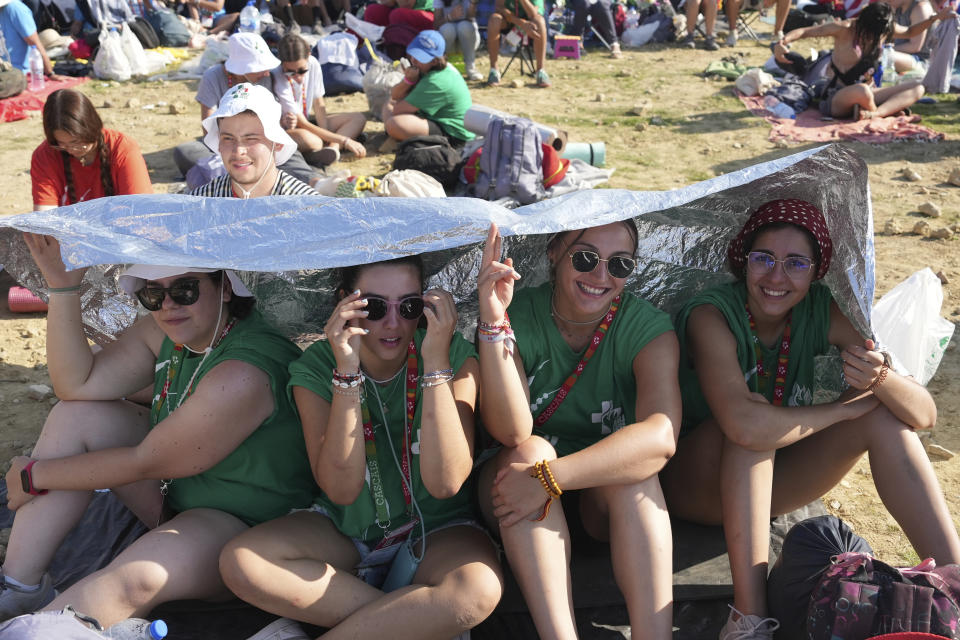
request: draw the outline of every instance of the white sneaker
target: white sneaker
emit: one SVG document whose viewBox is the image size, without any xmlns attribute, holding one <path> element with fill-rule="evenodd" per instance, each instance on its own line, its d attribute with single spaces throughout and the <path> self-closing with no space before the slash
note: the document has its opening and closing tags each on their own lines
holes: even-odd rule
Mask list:
<svg viewBox="0 0 960 640">
<path fill-rule="evenodd" d="M 764 618 L 754 615 L 744 615 L 729 604 L 731 611 L 728 620 L 720 632 L 718 640 L 773 640 L 773 634 L 780 626 L 778 621 L 773 618 Z M 734 614 L 739 616 L 738 620 L 733 619 Z"/>
<path fill-rule="evenodd" d="M 287 618 L 279 618 L 246 640 L 313 640 L 304 631 L 298 622 Z"/>
<path fill-rule="evenodd" d="M 56 597 L 57 593 L 53 587 L 52 581 L 49 575 L 45 573 L 42 577 L 39 587 L 35 590 L 27 591 L 7 583 L 0 572 L 0 621 L 4 621 L 21 615 L 35 612 L 48 604 Z"/>
<path fill-rule="evenodd" d="M 735 30 L 731 30 L 728 35 L 726 39 L 726 45 L 730 47 L 736 46 L 738 41 L 738 34 Z"/>
</svg>

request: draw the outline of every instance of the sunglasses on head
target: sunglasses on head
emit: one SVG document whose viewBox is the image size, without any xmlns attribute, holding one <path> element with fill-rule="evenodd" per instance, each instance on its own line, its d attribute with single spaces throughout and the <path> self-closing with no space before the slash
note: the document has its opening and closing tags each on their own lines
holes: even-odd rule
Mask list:
<svg viewBox="0 0 960 640">
<path fill-rule="evenodd" d="M 404 298 L 398 301 L 391 301 L 375 296 L 365 296 L 367 303 L 366 310 L 368 314 L 366 318 L 368 320 L 376 321 L 385 317 L 389 308 L 396 306 L 398 315 L 402 318 L 408 320 L 414 320 L 420 318 L 423 313 L 424 307 L 424 302 L 420 296 L 412 296 Z"/>
<path fill-rule="evenodd" d="M 586 250 L 578 250 L 568 254 L 571 259 L 574 269 L 579 272 L 586 273 L 592 272 L 602 262 L 607 262 L 607 271 L 612 277 L 619 278 L 626 278 L 632 273 L 636 266 L 636 260 L 632 258 L 624 256 L 614 256 L 608 259 L 601 258 L 597 252 Z"/>
<path fill-rule="evenodd" d="M 749 271 L 759 275 L 764 275 L 773 271 L 778 263 L 782 265 L 784 271 L 789 278 L 799 279 L 808 276 L 815 262 L 811 259 L 803 256 L 789 256 L 782 260 L 778 260 L 771 254 L 760 251 L 753 251 L 747 254 L 747 267 Z"/>
<path fill-rule="evenodd" d="M 293 70 L 288 69 L 284 69 L 284 73 L 289 76 L 298 75 L 304 75 L 309 72 L 309 68 L 301 68 Z"/>
<path fill-rule="evenodd" d="M 144 308 L 150 311 L 157 311 L 161 309 L 165 297 L 169 296 L 174 303 L 183 306 L 189 306 L 197 302 L 199 295 L 199 278 L 182 278 L 173 282 L 170 287 L 165 288 L 155 284 L 149 284 L 138 290 L 136 296 Z"/>
</svg>

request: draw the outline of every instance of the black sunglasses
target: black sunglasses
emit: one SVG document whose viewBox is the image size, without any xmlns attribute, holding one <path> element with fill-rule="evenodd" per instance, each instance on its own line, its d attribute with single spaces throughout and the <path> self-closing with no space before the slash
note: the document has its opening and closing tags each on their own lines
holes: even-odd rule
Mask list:
<svg viewBox="0 0 960 640">
<path fill-rule="evenodd" d="M 586 250 L 579 250 L 567 254 L 570 256 L 574 269 L 579 272 L 586 273 L 592 272 L 602 262 L 607 262 L 607 270 L 610 275 L 616 278 L 626 278 L 632 273 L 636 266 L 636 261 L 632 258 L 624 256 L 614 256 L 608 259 L 601 258 L 597 252 Z"/>
<path fill-rule="evenodd" d="M 366 320 L 376 321 L 385 317 L 389 307 L 396 306 L 400 317 L 407 320 L 414 320 L 420 318 L 423 313 L 424 307 L 424 303 L 421 297 L 417 296 L 412 296 L 396 301 L 389 301 L 379 297 L 373 296 L 366 296 L 367 303 L 366 310 L 368 313 Z"/>
<path fill-rule="evenodd" d="M 284 69 L 284 73 L 289 76 L 296 75 L 304 75 L 309 72 L 309 68 L 299 68 L 301 69 L 292 70 Z"/>
<path fill-rule="evenodd" d="M 144 308 L 150 311 L 157 311 L 161 309 L 165 296 L 169 296 L 172 301 L 181 306 L 189 306 L 197 302 L 199 294 L 199 278 L 182 278 L 173 282 L 170 287 L 166 288 L 155 285 L 147 285 L 135 292 L 136 296 Z"/>
</svg>

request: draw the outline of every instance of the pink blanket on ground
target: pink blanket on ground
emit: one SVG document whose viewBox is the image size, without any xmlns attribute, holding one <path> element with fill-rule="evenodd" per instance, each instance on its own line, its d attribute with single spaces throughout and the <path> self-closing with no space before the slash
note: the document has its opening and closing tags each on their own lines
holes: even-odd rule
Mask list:
<svg viewBox="0 0 960 640">
<path fill-rule="evenodd" d="M 27 110 L 42 110 L 47 96 L 55 90 L 73 87 L 87 81 L 87 77 L 66 77 L 61 81 L 53 82 L 49 80 L 46 81 L 44 90 L 36 93 L 26 90 L 18 95 L 0 101 L 0 122 L 9 122 L 27 118 Z"/>
<path fill-rule="evenodd" d="M 796 120 L 776 118 L 763 107 L 763 96 L 750 97 L 738 93 L 743 103 L 755 115 L 763 118 L 773 126 L 769 138 L 773 142 L 782 140 L 802 142 L 807 141 L 828 142 L 842 140 L 849 140 L 877 144 L 901 140 L 938 141 L 943 139 L 945 135 L 919 124 L 920 115 L 875 118 L 856 122 L 848 120 L 838 120 L 822 121 L 820 112 L 812 108 L 798 114 Z"/>
</svg>

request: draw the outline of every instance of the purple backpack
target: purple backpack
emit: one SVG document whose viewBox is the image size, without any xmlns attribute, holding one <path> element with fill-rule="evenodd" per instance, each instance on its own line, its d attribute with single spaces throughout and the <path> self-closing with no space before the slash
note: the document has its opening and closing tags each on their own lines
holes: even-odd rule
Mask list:
<svg viewBox="0 0 960 640">
<path fill-rule="evenodd" d="M 824 571 L 811 595 L 806 625 L 807 639 L 812 640 L 860 640 L 880 634 L 904 631 L 924 632 L 960 640 L 960 564 L 937 567 L 931 558 L 912 568 L 896 569 L 864 553 L 848 552 L 835 556 L 831 566 Z"/>
</svg>

